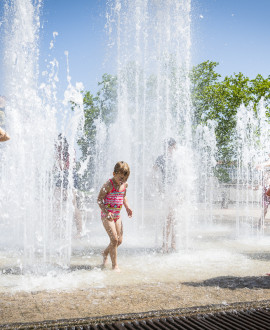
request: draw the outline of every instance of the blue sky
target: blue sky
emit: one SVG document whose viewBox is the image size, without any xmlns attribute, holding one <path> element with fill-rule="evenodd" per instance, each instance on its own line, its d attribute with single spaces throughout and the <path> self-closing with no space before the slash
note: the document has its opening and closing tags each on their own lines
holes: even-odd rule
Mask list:
<svg viewBox="0 0 270 330">
<path fill-rule="evenodd" d="M 107 38 L 105 26 L 106 22 L 106 1 L 102 0 L 44 0 L 41 18 L 42 27 L 41 31 L 40 44 L 42 57 L 40 62 L 43 63 L 45 59 L 56 58 L 59 62 L 62 75 L 65 76 L 66 68 L 66 57 L 63 53 L 67 50 L 69 54 L 70 75 L 74 84 L 76 81 L 83 82 L 86 89 L 96 91 L 98 82 L 101 81 L 102 74 L 107 71 L 105 61 L 107 50 Z M 53 38 L 53 32 L 59 32 L 55 40 L 53 49 L 49 51 L 50 42 Z"/>
<path fill-rule="evenodd" d="M 192 50 L 193 58 L 193 63 L 198 63 L 203 60 L 208 59 L 219 62 L 220 64 L 217 69 L 223 76 L 241 72 L 251 78 L 255 77 L 259 73 L 266 77 L 270 74 L 270 22 L 269 18 L 270 8 L 270 0 L 193 0 L 193 46 Z"/>
<path fill-rule="evenodd" d="M 217 70 L 223 77 L 240 71 L 252 79 L 259 73 L 266 77 L 270 74 L 270 22 L 269 18 L 270 8 L 270 0 L 192 0 L 192 65 L 197 64 L 207 59 L 219 62 Z M 63 54 L 64 50 L 69 50 L 70 72 L 73 81 L 82 81 L 87 89 L 95 91 L 103 73 L 110 70 L 108 64 L 105 60 L 107 48 L 107 38 L 104 26 L 106 22 L 106 0 L 44 0 L 43 14 L 41 19 L 44 23 L 41 35 L 42 49 L 45 53 L 54 30 L 59 33 L 55 45 L 55 56 L 61 62 L 64 58 Z"/>
<path fill-rule="evenodd" d="M 197 64 L 205 60 L 217 61 L 221 64 L 216 69 L 223 77 L 240 71 L 252 78 L 259 73 L 266 77 L 270 74 L 270 22 L 269 18 L 270 8 L 270 0 L 192 0 L 192 65 Z M 108 41 L 105 29 L 106 19 L 106 0 L 43 0 L 43 8 L 41 16 L 42 28 L 40 34 L 40 56 L 41 70 L 45 67 L 45 60 L 55 58 L 59 61 L 62 74 L 61 83 L 65 84 L 66 63 L 64 51 L 69 50 L 70 74 L 73 82 L 82 81 L 86 89 L 96 92 L 97 88 L 97 82 L 101 80 L 102 74 L 110 71 L 110 59 L 105 62 Z M 50 42 L 53 38 L 53 32 L 58 32 L 53 50 L 49 50 Z"/>
</svg>

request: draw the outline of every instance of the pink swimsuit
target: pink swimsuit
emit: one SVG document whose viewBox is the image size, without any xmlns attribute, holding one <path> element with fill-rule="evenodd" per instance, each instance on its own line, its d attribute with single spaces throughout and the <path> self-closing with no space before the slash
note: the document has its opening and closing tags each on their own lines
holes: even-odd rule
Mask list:
<svg viewBox="0 0 270 330">
<path fill-rule="evenodd" d="M 104 204 L 108 212 L 112 213 L 115 223 L 120 217 L 120 212 L 123 204 L 123 200 L 125 195 L 126 186 L 123 190 L 119 191 L 115 189 L 113 183 L 111 179 L 110 180 L 110 181 L 113 187 L 112 191 L 107 194 L 104 199 Z M 101 210 L 101 216 L 104 217 L 106 216 Z"/>
</svg>

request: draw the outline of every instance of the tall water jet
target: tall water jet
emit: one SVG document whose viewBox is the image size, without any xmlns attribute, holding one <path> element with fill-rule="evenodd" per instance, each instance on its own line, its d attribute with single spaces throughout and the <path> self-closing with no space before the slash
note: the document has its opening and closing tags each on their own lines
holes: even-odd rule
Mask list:
<svg viewBox="0 0 270 330">
<path fill-rule="evenodd" d="M 217 124 L 214 120 L 208 120 L 205 125 L 200 124 L 196 129 L 195 139 L 196 151 L 196 162 L 198 169 L 198 187 L 199 185 L 198 204 L 199 212 L 201 213 L 200 218 L 200 223 L 207 224 L 211 223 L 213 220 L 213 211 L 218 193 L 218 180 L 215 175 L 215 168 L 217 164 L 216 158 L 217 148 L 216 138 L 215 131 Z"/>
<path fill-rule="evenodd" d="M 135 211 L 135 221 L 132 227 L 133 233 L 143 228 L 145 233 L 150 227 L 153 233 L 147 236 L 149 242 L 153 237 L 160 246 L 161 239 L 161 227 L 166 216 L 162 207 L 162 197 L 156 193 L 158 182 L 154 177 L 153 170 L 157 156 L 165 153 L 167 158 L 168 148 L 166 141 L 172 137 L 177 141 L 178 152 L 176 156 L 179 172 L 179 177 L 185 173 L 186 177 L 178 187 L 181 194 L 175 204 L 175 208 L 181 207 L 181 219 L 178 224 L 186 229 L 187 234 L 191 218 L 192 188 L 193 184 L 192 135 L 191 125 L 192 121 L 192 112 L 190 98 L 189 68 L 190 64 L 190 0 L 179 1 L 175 0 L 163 1 L 147 0 L 125 1 L 117 0 L 108 2 L 108 30 L 111 38 L 112 54 L 116 54 L 115 58 L 117 82 L 117 107 L 115 116 L 107 127 L 101 119 L 97 122 L 97 137 L 103 135 L 103 141 L 97 140 L 96 147 L 95 188 L 100 187 L 111 174 L 115 163 L 120 160 L 126 160 L 131 165 L 130 189 L 128 193 Z M 165 189 L 167 193 L 171 186 L 167 185 Z M 105 153 L 105 157 L 100 156 Z M 184 153 L 186 158 L 182 158 Z"/>
<path fill-rule="evenodd" d="M 40 84 L 39 63 L 39 41 L 40 19 L 39 12 L 43 1 L 19 0 L 5 1 L 4 30 L 4 53 L 3 66 L 5 70 L 6 125 L 11 137 L 10 141 L 3 152 L 0 181 L 1 185 L 0 197 L 1 209 L 1 245 L 7 251 L 16 255 L 16 262 L 19 267 L 32 267 L 37 270 L 41 265 L 55 263 L 63 265 L 68 265 L 71 252 L 71 235 L 73 215 L 72 170 L 74 163 L 74 145 L 75 135 L 81 113 L 77 111 L 72 117 L 69 104 L 64 105 L 58 101 L 56 96 L 57 70 L 57 60 L 51 61 L 50 66 L 51 71 L 44 74 L 46 81 Z M 56 151 L 58 142 L 57 137 L 60 132 L 68 136 L 70 169 L 68 175 L 69 184 L 65 188 L 66 192 L 65 201 L 57 202 L 55 180 L 57 161 Z M 68 80 L 66 102 L 70 101 L 76 92 Z M 58 193 L 63 197 L 63 186 Z M 77 104 L 83 103 L 76 99 Z"/>
<path fill-rule="evenodd" d="M 257 211 L 256 217 L 251 211 L 258 208 L 263 209 L 262 192 L 264 184 L 264 172 L 255 168 L 261 163 L 269 158 L 269 149 L 268 145 L 269 131 L 269 125 L 266 114 L 266 108 L 262 99 L 257 107 L 256 114 L 254 111 L 254 105 L 250 104 L 247 108 L 243 105 L 238 109 L 237 116 L 236 134 L 237 174 L 237 194 L 236 198 L 237 206 L 240 212 L 237 217 L 237 228 L 239 233 L 240 224 L 251 224 L 253 229 L 258 229 L 263 230 L 263 225 L 259 223 L 259 217 L 261 216 Z M 264 217 L 262 214 L 262 222 L 264 222 Z"/>
<path fill-rule="evenodd" d="M 200 193 L 198 206 L 201 213 L 201 217 L 206 225 L 219 221 L 220 222 L 234 228 L 233 236 L 239 237 L 244 234 L 250 236 L 263 233 L 264 224 L 262 189 L 265 183 L 264 180 L 267 169 L 262 170 L 258 170 L 258 165 L 269 159 L 269 150 L 267 141 L 269 137 L 269 123 L 266 115 L 267 109 L 262 99 L 256 107 L 251 103 L 246 107 L 243 103 L 236 112 L 235 119 L 236 123 L 230 144 L 226 147 L 230 149 L 231 157 L 231 163 L 225 167 L 221 162 L 217 163 L 215 158 L 218 150 L 216 145 L 215 134 L 215 128 L 217 124 L 213 121 L 209 121 L 205 126 L 199 125 L 196 130 L 196 147 L 197 152 L 196 159 L 200 166 L 200 170 L 198 175 L 200 187 Z"/>
</svg>

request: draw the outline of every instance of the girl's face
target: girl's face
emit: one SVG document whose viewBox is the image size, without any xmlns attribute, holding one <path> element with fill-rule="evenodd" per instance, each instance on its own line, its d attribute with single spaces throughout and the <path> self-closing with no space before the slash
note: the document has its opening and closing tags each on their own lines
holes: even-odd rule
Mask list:
<svg viewBox="0 0 270 330">
<path fill-rule="evenodd" d="M 121 173 L 117 173 L 113 172 L 114 180 L 115 180 L 117 184 L 121 185 L 125 183 L 126 181 L 127 183 L 128 176 Z"/>
</svg>

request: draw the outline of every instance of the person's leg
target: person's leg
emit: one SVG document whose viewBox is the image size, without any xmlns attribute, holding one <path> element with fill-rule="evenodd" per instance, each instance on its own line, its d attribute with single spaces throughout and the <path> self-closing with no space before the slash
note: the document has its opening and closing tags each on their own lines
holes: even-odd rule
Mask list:
<svg viewBox="0 0 270 330">
<path fill-rule="evenodd" d="M 118 242 L 117 243 L 117 247 L 122 243 L 123 237 L 123 225 L 120 217 L 115 223 L 115 229 L 116 229 Z M 116 263 L 114 267 L 113 268 L 114 270 L 119 271 L 120 271 L 120 270 L 117 263 L 117 249 L 116 247 L 115 257 Z"/>
<path fill-rule="evenodd" d="M 121 218 L 119 218 L 115 223 L 115 225 L 118 237 L 118 246 L 122 243 L 123 239 L 123 226 Z"/>
<path fill-rule="evenodd" d="M 175 213 L 176 212 L 172 211 L 171 218 L 171 247 L 173 251 L 176 251 L 176 236 L 175 219 Z"/>
<path fill-rule="evenodd" d="M 61 192 L 59 188 L 57 186 L 54 191 L 53 208 L 53 213 L 54 217 L 53 226 L 55 227 L 53 231 L 53 235 L 56 235 L 57 229 L 60 225 L 60 219 L 61 221 L 60 217 L 61 203 Z"/>
<path fill-rule="evenodd" d="M 105 218 L 102 218 L 103 225 L 110 239 L 110 242 L 107 248 L 104 250 L 103 255 L 103 265 L 107 264 L 106 263 L 108 254 L 110 254 L 111 259 L 112 263 L 112 268 L 114 269 L 118 269 L 117 260 L 117 254 L 118 238 L 118 234 L 116 228 L 115 222 L 114 221 L 110 221 Z"/>
<path fill-rule="evenodd" d="M 265 217 L 267 213 L 268 207 L 268 203 L 264 202 L 263 205 L 263 216 L 261 216 L 258 223 L 258 227 L 261 228 L 263 225 L 265 218 Z"/>
<path fill-rule="evenodd" d="M 269 204 L 265 203 L 264 211 L 263 222 L 265 222 L 265 218 L 268 210 L 268 205 Z"/>
<path fill-rule="evenodd" d="M 74 213 L 74 217 L 76 225 L 77 233 L 76 232 L 76 237 L 80 237 L 82 232 L 82 218 L 81 213 L 79 209 L 77 203 L 76 192 L 77 191 L 73 190 L 73 199 Z"/>
<path fill-rule="evenodd" d="M 169 241 L 171 241 L 171 248 L 174 252 L 176 249 L 176 243 L 175 224 L 175 212 L 171 207 L 170 209 L 167 218 L 166 230 L 165 245 L 165 252 L 169 252 Z"/>
<path fill-rule="evenodd" d="M 164 225 L 163 238 L 163 249 L 162 249 L 164 253 L 168 253 L 169 239 L 170 234 L 171 230 L 171 219 L 170 212 L 167 216 L 166 221 Z"/>
</svg>

